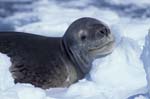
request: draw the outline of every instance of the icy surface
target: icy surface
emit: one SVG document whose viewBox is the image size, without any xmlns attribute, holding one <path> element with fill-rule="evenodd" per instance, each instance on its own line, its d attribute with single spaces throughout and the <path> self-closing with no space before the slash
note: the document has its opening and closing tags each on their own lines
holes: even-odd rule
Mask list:
<svg viewBox="0 0 150 99">
<path fill-rule="evenodd" d="M 149 0 L 107 0 L 105 1 L 110 2 L 114 4 L 118 4 L 129 5 L 129 4 L 141 6 L 150 4 Z"/>
<path fill-rule="evenodd" d="M 148 29 L 150 28 L 150 17 L 142 17 L 146 14 L 142 14 L 140 18 L 133 18 L 130 14 L 126 16 L 122 15 L 118 11 L 110 8 L 106 9 L 102 7 L 98 7 L 93 4 L 89 5 L 91 3 L 93 3 L 89 0 L 84 0 L 80 1 L 73 0 L 69 2 L 65 0 L 60 3 L 57 2 L 60 0 L 54 0 L 50 1 L 46 0 L 42 0 L 31 5 L 33 11 L 29 12 L 18 12 L 11 16 L 5 18 L 5 22 L 11 22 L 16 29 L 16 31 L 22 31 L 40 35 L 57 37 L 61 37 L 65 32 L 67 28 L 72 22 L 78 18 L 83 17 L 93 17 L 98 19 L 108 24 L 112 32 L 115 36 L 116 40 L 116 46 L 113 53 L 104 58 L 96 59 L 93 63 L 93 67 L 89 74 L 89 76 L 85 78 L 74 84 L 68 88 L 57 88 L 45 90 L 37 88 L 30 84 L 14 84 L 13 79 L 9 71 L 11 64 L 10 58 L 5 55 L 0 54 L 0 98 L 3 99 L 126 99 L 131 96 L 141 92 L 142 93 L 147 91 L 147 87 L 146 74 L 144 69 L 144 65 L 147 69 L 149 62 L 149 53 L 148 55 L 150 49 L 149 43 L 145 43 L 145 37 L 148 33 Z M 115 5 L 123 4 L 124 5 L 132 4 L 140 6 L 147 6 L 150 2 L 147 0 L 128 0 L 112 0 L 107 4 L 111 3 Z M 140 95 L 134 99 L 146 99 L 144 96 Z M 141 61 L 141 56 L 142 52 L 144 53 Z M 150 41 L 147 36 L 146 42 Z M 143 52 L 143 47 L 145 44 L 144 50 Z M 104 0 L 104 1 L 108 2 L 108 0 Z M 127 10 L 132 10 L 131 8 Z M 99 0 L 92 0 L 97 1 Z"/>
</svg>

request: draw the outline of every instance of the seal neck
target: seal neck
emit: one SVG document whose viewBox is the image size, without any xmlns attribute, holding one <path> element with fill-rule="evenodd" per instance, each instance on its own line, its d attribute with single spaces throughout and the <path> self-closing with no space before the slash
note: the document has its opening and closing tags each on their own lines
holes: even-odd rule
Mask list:
<svg viewBox="0 0 150 99">
<path fill-rule="evenodd" d="M 89 73 L 89 72 L 91 68 L 93 59 L 89 59 L 91 58 L 85 53 L 83 52 L 85 51 L 79 51 L 79 49 L 78 48 L 74 48 L 74 49 L 67 46 L 67 45 L 63 39 L 62 41 L 63 49 L 64 47 L 66 54 L 67 52 L 68 57 L 74 65 L 74 67 L 78 70 L 76 71 L 80 71 L 80 74 L 85 75 L 88 73 Z"/>
<path fill-rule="evenodd" d="M 69 48 L 66 46 L 64 41 L 62 39 L 61 44 L 61 49 L 65 54 L 66 52 L 65 57 L 68 59 L 64 61 L 66 61 L 66 62 L 72 65 L 75 69 L 77 73 L 77 75 L 78 77 L 76 78 L 81 79 L 84 77 L 84 73 L 80 68 L 78 64 L 75 60 L 76 60 L 73 56 L 73 55 Z"/>
</svg>

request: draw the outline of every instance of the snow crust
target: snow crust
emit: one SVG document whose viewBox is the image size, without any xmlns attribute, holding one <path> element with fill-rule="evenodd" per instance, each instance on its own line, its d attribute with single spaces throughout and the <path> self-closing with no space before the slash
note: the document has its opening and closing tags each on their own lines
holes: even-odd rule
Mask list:
<svg viewBox="0 0 150 99">
<path fill-rule="evenodd" d="M 149 43 L 145 43 L 145 37 L 148 33 L 148 29 L 150 28 L 150 19 L 140 20 L 142 19 L 131 19 L 130 17 L 120 16 L 116 12 L 109 10 L 105 9 L 100 9 L 94 6 L 89 6 L 85 9 L 70 8 L 66 8 L 63 6 L 57 5 L 55 2 L 44 0 L 33 4 L 34 10 L 30 13 L 16 13 L 15 15 L 11 16 L 6 19 L 8 21 L 12 21 L 15 27 L 16 27 L 16 31 L 20 31 L 27 32 L 35 34 L 47 36 L 60 37 L 64 34 L 66 29 L 72 22 L 78 18 L 83 17 L 93 17 L 98 19 L 108 24 L 110 28 L 116 39 L 116 46 L 113 53 L 103 58 L 97 59 L 93 62 L 93 66 L 88 76 L 76 83 L 72 85 L 68 88 L 55 88 L 46 90 L 40 89 L 42 88 L 37 88 L 30 84 L 15 84 L 11 75 L 9 71 L 11 64 L 10 58 L 0 52 L 0 98 L 3 99 L 126 99 L 131 96 L 137 93 L 139 90 L 147 88 L 146 73 L 150 75 L 149 71 L 144 72 L 148 66 L 149 62 L 149 52 L 150 48 Z M 110 0 L 118 3 L 133 3 L 140 4 L 145 1 L 144 5 L 149 0 L 140 1 L 134 0 L 126 1 Z M 147 99 L 143 96 L 133 98 L 136 99 Z M 147 36 L 146 42 L 149 42 L 150 40 L 149 36 Z M 79 4 L 82 5 L 84 4 L 85 0 Z M 144 50 L 142 49 L 145 44 Z M 141 54 L 143 55 L 141 60 Z"/>
</svg>

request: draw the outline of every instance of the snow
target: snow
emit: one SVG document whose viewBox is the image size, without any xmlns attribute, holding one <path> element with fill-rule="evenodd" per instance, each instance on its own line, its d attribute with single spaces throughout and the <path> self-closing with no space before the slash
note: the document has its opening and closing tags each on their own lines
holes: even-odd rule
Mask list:
<svg viewBox="0 0 150 99">
<path fill-rule="evenodd" d="M 126 5 L 130 5 L 130 4 L 139 6 L 143 6 L 144 4 L 144 6 L 150 4 L 149 0 L 106 0 L 106 1 L 114 4 L 118 4 L 119 6 L 119 4 Z"/>
<path fill-rule="evenodd" d="M 23 31 L 32 33 L 36 33 L 41 35 L 52 36 L 62 36 L 65 31 L 71 23 L 72 22 L 79 18 L 86 16 L 89 17 L 94 17 L 102 20 L 106 23 L 112 22 L 108 25 L 110 25 L 117 22 L 119 17 L 118 16 L 116 13 L 108 10 L 105 10 L 105 13 L 104 11 L 92 6 L 87 8 L 88 9 L 83 9 L 82 11 L 79 9 L 70 8 L 68 9 L 61 6 L 59 6 L 52 2 L 51 3 L 47 3 L 49 2 L 45 0 L 44 2 L 35 4 L 34 6 L 40 6 L 36 8 L 35 7 L 34 12 L 37 16 L 37 17 L 40 21 L 41 22 L 36 22 L 20 27 L 17 28 L 17 31 Z M 18 15 L 14 16 L 17 18 L 18 18 Z M 35 29 L 36 27 L 36 31 Z M 50 10 L 47 10 L 48 9 Z M 110 16 L 112 17 L 109 17 Z M 53 28 L 54 27 L 56 28 Z"/>
<path fill-rule="evenodd" d="M 89 74 L 83 79 L 72 85 L 68 88 L 52 88 L 45 90 L 35 87 L 30 84 L 15 84 L 11 75 L 8 68 L 12 65 L 9 57 L 1 53 L 0 54 L 0 98 L 3 99 L 65 99 L 126 99 L 139 93 L 146 93 L 147 89 L 146 73 L 149 79 L 149 64 L 150 51 L 149 53 L 150 47 L 149 45 L 150 41 L 150 34 L 145 38 L 148 33 L 150 26 L 150 18 L 138 19 L 127 16 L 121 16 L 115 11 L 108 9 L 99 8 L 93 5 L 87 6 L 91 1 L 88 0 L 78 1 L 78 3 L 74 0 L 65 4 L 75 4 L 77 8 L 68 7 L 64 7 L 65 3 L 61 4 L 57 4 L 55 1 L 42 0 L 33 4 L 33 11 L 28 13 L 24 12 L 15 13 L 13 16 L 10 16 L 5 19 L 8 22 L 12 22 L 17 31 L 22 31 L 40 35 L 57 37 L 61 37 L 65 32 L 68 26 L 75 20 L 82 17 L 91 17 L 96 18 L 108 24 L 111 30 L 115 37 L 116 41 L 116 46 L 113 52 L 109 55 L 103 58 L 96 59 L 93 63 L 93 66 Z M 111 3 L 116 4 L 133 4 L 145 6 L 145 5 L 150 4 L 147 0 L 140 1 L 134 0 L 126 1 L 128 0 L 111 0 Z M 147 98 L 141 95 L 133 99 L 145 99 Z M 86 7 L 82 9 L 78 8 L 79 6 Z M 144 45 L 144 50 L 142 49 Z"/>
</svg>

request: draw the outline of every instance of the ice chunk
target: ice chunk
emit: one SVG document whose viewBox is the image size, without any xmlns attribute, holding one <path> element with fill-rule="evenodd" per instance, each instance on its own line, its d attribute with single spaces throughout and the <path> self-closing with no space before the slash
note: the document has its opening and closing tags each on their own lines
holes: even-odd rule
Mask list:
<svg viewBox="0 0 150 99">
<path fill-rule="evenodd" d="M 91 72 L 91 76 L 92 80 L 96 82 L 99 87 L 103 87 L 105 86 L 108 88 L 106 89 L 115 88 L 113 89 L 119 92 L 116 94 L 120 93 L 121 96 L 121 90 L 123 95 L 123 93 L 124 93 L 133 91 L 145 86 L 146 84 L 145 74 L 142 63 L 140 60 L 140 55 L 141 51 L 140 48 L 134 40 L 127 38 L 122 38 L 120 43 L 116 48 L 112 54 L 102 59 L 98 59 L 94 62 L 94 66 Z"/>
<path fill-rule="evenodd" d="M 6 90 L 8 88 L 12 87 L 14 85 L 14 81 L 12 77 L 10 72 L 9 71 L 9 67 L 11 66 L 11 62 L 9 57 L 4 54 L 0 53 L 0 90 Z"/>
<path fill-rule="evenodd" d="M 143 60 L 144 67 L 146 74 L 147 81 L 148 85 L 147 83 L 148 88 L 148 92 L 150 96 L 150 30 L 148 34 L 149 35 L 147 35 L 145 40 L 145 44 L 142 55 L 141 56 L 142 62 Z"/>
<path fill-rule="evenodd" d="M 148 99 L 146 98 L 150 97 L 150 30 L 148 34 L 145 38 L 145 43 L 141 56 L 141 60 L 143 61 L 144 67 L 146 73 L 147 85 L 148 92 L 145 92 L 143 95 L 142 93 L 134 95 L 128 98 L 129 99 Z M 145 98 L 142 98 L 143 97 Z"/>
</svg>

